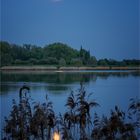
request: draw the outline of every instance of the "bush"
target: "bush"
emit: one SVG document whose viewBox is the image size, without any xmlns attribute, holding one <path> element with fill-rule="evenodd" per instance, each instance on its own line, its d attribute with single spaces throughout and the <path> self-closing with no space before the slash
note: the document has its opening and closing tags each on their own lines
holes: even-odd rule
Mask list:
<svg viewBox="0 0 140 140">
<path fill-rule="evenodd" d="M 52 57 L 48 57 L 46 60 L 48 65 L 49 63 L 50 65 L 53 64 L 58 64 L 58 60 L 57 59 Z"/>
<path fill-rule="evenodd" d="M 71 65 L 75 66 L 79 66 L 78 67 L 83 65 L 82 60 L 78 59 L 72 59 L 71 61 Z"/>
<path fill-rule="evenodd" d="M 34 58 L 31 58 L 29 61 L 30 64 L 38 64 L 38 60 Z"/>
<path fill-rule="evenodd" d="M 47 60 L 46 59 L 42 59 L 38 61 L 38 64 L 47 64 Z"/>
<path fill-rule="evenodd" d="M 14 64 L 18 65 L 22 65 L 30 63 L 28 61 L 24 61 L 22 60 L 16 59 L 14 63 Z"/>
</svg>

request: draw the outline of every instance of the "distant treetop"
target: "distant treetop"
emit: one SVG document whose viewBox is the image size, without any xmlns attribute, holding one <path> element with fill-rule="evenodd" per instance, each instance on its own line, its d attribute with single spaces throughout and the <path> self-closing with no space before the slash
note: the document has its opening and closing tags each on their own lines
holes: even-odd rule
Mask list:
<svg viewBox="0 0 140 140">
<path fill-rule="evenodd" d="M 84 49 L 81 45 L 81 47 L 80 50 L 78 50 L 74 49 L 66 44 L 57 42 L 57 43 L 50 44 L 45 46 L 46 47 L 41 47 L 34 45 L 29 44 L 25 44 L 21 46 L 19 45 L 13 44 L 7 43 L 9 42 L 0 41 L 0 66 L 13 65 L 47 65 L 66 66 L 139 66 L 140 64 L 140 60 L 136 60 L 134 59 L 130 60 L 126 60 L 118 61 L 111 59 L 101 59 L 97 61 L 96 57 L 91 55 L 89 50 Z"/>
</svg>

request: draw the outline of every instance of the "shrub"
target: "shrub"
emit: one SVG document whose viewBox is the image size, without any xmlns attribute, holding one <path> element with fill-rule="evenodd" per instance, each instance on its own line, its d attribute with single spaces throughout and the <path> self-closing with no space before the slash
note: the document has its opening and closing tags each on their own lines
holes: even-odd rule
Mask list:
<svg viewBox="0 0 140 140">
<path fill-rule="evenodd" d="M 72 59 L 71 61 L 71 65 L 75 66 L 79 66 L 78 67 L 83 65 L 83 63 L 81 59 Z"/>
</svg>

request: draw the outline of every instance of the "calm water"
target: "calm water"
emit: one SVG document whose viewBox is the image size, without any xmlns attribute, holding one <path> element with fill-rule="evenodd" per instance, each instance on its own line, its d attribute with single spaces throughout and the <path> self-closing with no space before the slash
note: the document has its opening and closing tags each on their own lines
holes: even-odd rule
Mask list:
<svg viewBox="0 0 140 140">
<path fill-rule="evenodd" d="M 63 72 L 43 73 L 45 72 L 39 73 L 31 72 L 5 73 L 1 73 L 1 82 L 0 105 L 1 113 L 0 118 L 1 122 L 0 126 L 4 126 L 4 116 L 8 115 L 11 109 L 12 99 L 16 99 L 18 104 L 19 99 L 18 94 L 20 87 L 25 84 L 29 86 L 31 90 L 30 94 L 33 100 L 40 102 L 45 102 L 45 97 L 47 93 L 50 99 L 53 103 L 54 109 L 57 114 L 60 112 L 62 113 L 66 110 L 65 106 L 66 100 L 71 91 L 77 91 L 80 87 L 80 82 L 83 82 L 86 90 L 88 94 L 94 92 L 92 98 L 96 100 L 101 106 L 93 110 L 93 112 L 96 111 L 100 115 L 105 114 L 109 114 L 110 110 L 114 108 L 115 105 L 118 105 L 122 110 L 127 111 L 128 106 L 130 98 L 138 98 L 140 95 L 140 72 L 124 71 L 125 72 L 119 71 L 95 71 L 97 72 L 89 71 L 85 71 L 81 72 Z"/>
</svg>

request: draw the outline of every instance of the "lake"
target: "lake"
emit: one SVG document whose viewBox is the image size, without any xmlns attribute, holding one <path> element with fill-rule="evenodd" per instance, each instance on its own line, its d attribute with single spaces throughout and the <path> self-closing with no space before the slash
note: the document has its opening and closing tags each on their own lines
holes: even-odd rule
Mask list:
<svg viewBox="0 0 140 140">
<path fill-rule="evenodd" d="M 87 94 L 93 93 L 91 98 L 96 100 L 101 106 L 93 109 L 93 113 L 96 111 L 100 115 L 105 114 L 107 116 L 112 108 L 113 110 L 115 105 L 118 105 L 122 110 L 127 111 L 129 103 L 130 98 L 140 98 L 140 72 L 132 71 L 83 71 L 77 72 L 79 71 L 69 72 L 36 72 L 28 71 L 26 72 L 1 72 L 1 83 L 0 104 L 1 114 L 0 118 L 1 122 L 0 126 L 4 126 L 4 116 L 8 115 L 11 109 L 12 105 L 12 99 L 15 99 L 18 104 L 19 98 L 19 89 L 24 85 L 28 85 L 30 88 L 30 95 L 33 100 L 41 103 L 45 102 L 46 93 L 49 97 L 49 100 L 53 102 L 53 106 L 56 113 L 59 114 L 59 112 L 63 113 L 66 109 L 65 106 L 67 98 L 73 90 L 76 94 L 80 86 L 81 81 L 85 88 Z"/>
</svg>

